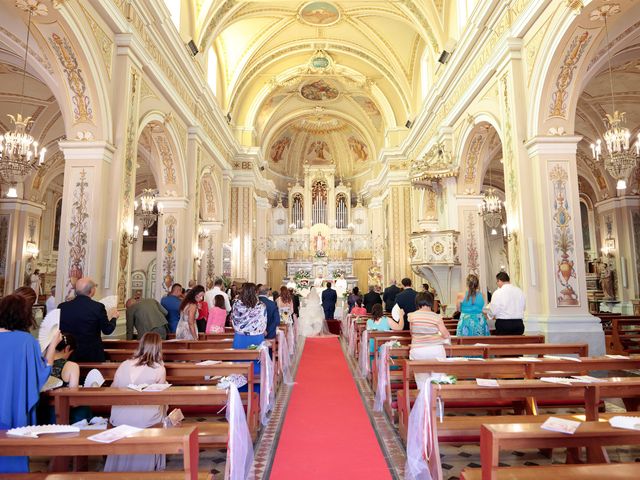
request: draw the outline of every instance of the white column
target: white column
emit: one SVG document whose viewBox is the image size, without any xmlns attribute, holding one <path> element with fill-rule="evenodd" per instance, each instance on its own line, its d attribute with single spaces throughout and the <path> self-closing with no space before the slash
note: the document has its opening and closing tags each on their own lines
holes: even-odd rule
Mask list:
<svg viewBox="0 0 640 480">
<path fill-rule="evenodd" d="M 465 279 L 468 274 L 474 274 L 478 276 L 480 281 L 480 290 L 486 298 L 487 294 L 487 285 L 495 283 L 493 278 L 487 278 L 487 260 L 486 255 L 483 218 L 478 215 L 478 205 L 482 200 L 482 195 L 459 195 L 456 200 L 458 211 L 460 238 L 459 246 L 460 250 L 459 255 L 462 266 L 461 273 L 462 274 L 461 285 L 465 286 Z"/>
<path fill-rule="evenodd" d="M 255 230 L 257 243 L 255 251 L 255 279 L 256 283 L 267 283 L 267 271 L 268 267 L 267 256 L 267 239 L 270 234 L 267 228 L 268 222 L 268 218 L 271 214 L 271 206 L 267 198 L 258 197 L 256 200 L 256 226 Z"/>
</svg>

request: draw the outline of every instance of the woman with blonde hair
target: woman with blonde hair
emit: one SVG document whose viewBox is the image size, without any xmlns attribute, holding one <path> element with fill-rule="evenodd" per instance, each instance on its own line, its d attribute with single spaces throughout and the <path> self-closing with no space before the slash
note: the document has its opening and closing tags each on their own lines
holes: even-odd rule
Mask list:
<svg viewBox="0 0 640 480">
<path fill-rule="evenodd" d="M 159 334 L 147 331 L 140 341 L 139 345 L 132 358 L 125 361 L 118 367 L 111 386 L 115 388 L 125 388 L 129 385 L 151 384 L 166 383 L 166 373 L 162 357 L 162 340 Z M 166 414 L 166 405 L 144 405 L 142 406 L 112 406 L 111 411 L 110 423 L 114 426 L 119 426 L 124 424 L 142 428 L 146 428 L 160 425 Z M 165 455 L 148 454 L 150 455 L 108 455 L 104 472 L 128 472 L 165 470 Z"/>
<path fill-rule="evenodd" d="M 479 278 L 474 274 L 469 274 L 466 279 L 467 291 L 458 297 L 456 310 L 460 312 L 460 318 L 457 325 L 456 336 L 486 336 L 490 335 L 489 328 L 482 312 L 485 303 L 483 295 L 479 290 Z"/>
</svg>

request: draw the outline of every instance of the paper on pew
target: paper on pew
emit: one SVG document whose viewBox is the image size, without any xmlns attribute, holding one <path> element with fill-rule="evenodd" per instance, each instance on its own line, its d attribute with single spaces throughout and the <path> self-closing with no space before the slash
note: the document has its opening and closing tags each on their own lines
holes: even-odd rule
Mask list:
<svg viewBox="0 0 640 480">
<path fill-rule="evenodd" d="M 207 360 L 203 361 L 196 363 L 196 365 L 214 365 L 222 363 L 222 361 L 218 360 Z"/>
<path fill-rule="evenodd" d="M 135 427 L 127 425 L 122 425 L 94 435 L 87 437 L 87 439 L 93 441 L 101 443 L 110 443 L 132 435 L 139 432 L 143 430 L 142 428 Z"/>
<path fill-rule="evenodd" d="M 614 416 L 609 419 L 610 425 L 615 428 L 620 428 L 634 430 L 640 430 L 640 417 L 626 416 Z"/>
<path fill-rule="evenodd" d="M 490 346 L 489 344 L 483 343 L 477 343 L 473 344 L 473 346 Z"/>
<path fill-rule="evenodd" d="M 550 431 L 568 434 L 574 434 L 578 427 L 580 426 L 581 422 L 577 421 L 554 417 L 549 417 L 542 425 L 541 423 L 541 428 Z"/>
<path fill-rule="evenodd" d="M 499 387 L 499 385 L 496 379 L 490 379 L 476 378 L 476 382 L 478 386 L 485 387 Z"/>
<path fill-rule="evenodd" d="M 447 357 L 445 358 L 438 358 L 437 361 L 442 362 L 448 362 L 463 361 L 467 361 L 470 359 L 463 357 Z"/>
<path fill-rule="evenodd" d="M 572 375 L 573 381 L 585 383 L 600 383 L 607 382 L 607 379 L 597 378 L 592 376 L 586 375 L 582 375 L 580 376 L 573 376 Z"/>
<path fill-rule="evenodd" d="M 80 428 L 70 425 L 60 425 L 55 424 L 51 425 L 40 425 L 20 427 L 10 429 L 5 433 L 9 436 L 25 437 L 34 438 L 38 438 L 38 435 L 45 434 L 75 433 L 79 432 Z"/>
<path fill-rule="evenodd" d="M 572 379 L 568 378 L 560 377 L 541 377 L 540 380 L 544 382 L 551 383 L 567 385 L 571 385 L 571 383 Z"/>
<path fill-rule="evenodd" d="M 522 357 L 512 357 L 500 358 L 500 360 L 515 361 L 539 362 L 543 361 L 539 358 L 533 357 L 520 356 Z"/>
<path fill-rule="evenodd" d="M 166 383 L 164 384 L 131 384 L 127 385 L 127 388 L 141 392 L 159 392 L 169 388 L 171 384 Z"/>
<path fill-rule="evenodd" d="M 630 357 L 628 356 L 613 354 L 606 354 L 605 357 L 612 359 L 630 359 Z"/>
<path fill-rule="evenodd" d="M 581 362 L 581 359 L 579 358 L 568 356 L 562 356 L 548 355 L 544 355 L 543 357 L 548 359 L 557 360 L 565 360 L 577 362 Z"/>
</svg>

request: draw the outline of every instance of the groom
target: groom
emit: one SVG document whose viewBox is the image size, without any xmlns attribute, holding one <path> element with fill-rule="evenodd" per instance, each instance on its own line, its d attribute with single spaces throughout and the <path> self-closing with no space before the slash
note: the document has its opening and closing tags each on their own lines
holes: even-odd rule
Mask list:
<svg viewBox="0 0 640 480">
<path fill-rule="evenodd" d="M 324 312 L 325 316 L 325 319 L 330 320 L 334 319 L 334 315 L 337 298 L 337 292 L 331 288 L 331 282 L 327 282 L 327 288 L 322 293 L 321 299 Z"/>
</svg>

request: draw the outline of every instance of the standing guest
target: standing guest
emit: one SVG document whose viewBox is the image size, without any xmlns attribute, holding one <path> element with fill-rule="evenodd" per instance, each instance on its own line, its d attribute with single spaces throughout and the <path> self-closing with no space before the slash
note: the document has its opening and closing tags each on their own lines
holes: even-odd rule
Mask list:
<svg viewBox="0 0 640 480">
<path fill-rule="evenodd" d="M 433 294 L 429 292 L 420 292 L 415 296 L 416 310 L 408 314 L 411 335 L 410 356 L 411 360 L 439 359 L 446 358 L 446 354 L 443 344 L 450 342 L 450 335 L 440 315 L 437 314 L 432 311 L 434 300 Z"/>
<path fill-rule="evenodd" d="M 79 362 L 102 362 L 106 360 L 101 334 L 109 335 L 116 329 L 116 321 L 119 316 L 117 308 L 112 309 L 107 313 L 104 305 L 92 299 L 96 291 L 96 284 L 88 277 L 77 279 L 75 291 L 76 297 L 72 300 L 60 304 L 60 329 L 66 333 L 72 334 L 76 339 L 78 347 L 71 356 L 71 360 Z"/>
<path fill-rule="evenodd" d="M 170 332 L 175 334 L 180 316 L 180 310 L 182 287 L 180 283 L 176 283 L 171 286 L 170 293 L 161 299 L 161 305 L 167 312 L 167 320 Z"/>
<path fill-rule="evenodd" d="M 50 291 L 50 295 L 47 299 L 45 303 L 46 314 L 47 314 L 52 311 L 56 308 L 56 302 L 55 295 L 56 287 L 52 286 Z"/>
<path fill-rule="evenodd" d="M 383 294 L 384 308 L 385 312 L 389 313 L 391 312 L 396 301 L 396 296 L 400 293 L 401 289 L 397 286 L 397 282 L 394 278 L 391 282 L 390 286 L 385 289 Z"/>
<path fill-rule="evenodd" d="M 359 289 L 356 285 L 352 290 L 352 293 L 348 296 L 347 300 L 348 306 L 348 311 L 350 314 L 352 310 L 356 304 L 357 299 L 362 298 L 360 294 Z"/>
<path fill-rule="evenodd" d="M 327 288 L 322 292 L 321 299 L 325 317 L 326 320 L 334 320 L 335 308 L 337 301 L 337 294 L 336 290 L 332 289 L 332 282 L 326 282 Z"/>
<path fill-rule="evenodd" d="M 168 312 L 158 301 L 152 298 L 149 298 L 136 301 L 135 299 L 127 302 L 126 317 L 126 339 L 129 340 L 133 339 L 133 335 L 134 327 L 137 334 L 139 340 L 145 333 L 150 332 L 158 333 L 163 340 L 166 339 L 169 329 L 166 316 Z"/>
<path fill-rule="evenodd" d="M 496 328 L 495 335 L 522 335 L 525 330 L 523 321 L 525 306 L 525 296 L 521 289 L 511 284 L 509 275 L 505 272 L 499 272 L 496 276 L 496 281 L 498 288 L 493 293 L 489 308 L 492 317 L 496 319 L 495 324 Z"/>
<path fill-rule="evenodd" d="M 231 306 L 229 296 L 222 288 L 223 286 L 223 280 L 219 278 L 215 280 L 213 288 L 205 292 L 205 300 L 207 303 L 210 310 L 214 307 L 214 300 L 217 295 L 221 295 L 223 297 L 225 304 L 225 308 L 227 312 L 231 312 Z"/>
<path fill-rule="evenodd" d="M 259 345 L 264 341 L 267 324 L 267 308 L 264 303 L 259 301 L 256 290 L 256 285 L 252 283 L 244 283 L 237 299 L 233 304 L 231 315 L 232 325 L 235 331 L 232 348 L 237 349 L 245 349 L 252 345 Z M 260 369 L 259 361 L 254 361 L 254 373 L 259 375 Z"/>
<path fill-rule="evenodd" d="M 422 286 L 423 287 L 422 291 L 425 292 L 431 292 L 430 287 L 428 283 L 423 283 Z"/>
<path fill-rule="evenodd" d="M 180 318 L 176 330 L 176 339 L 185 340 L 198 340 L 198 332 L 196 323 L 198 312 L 198 302 L 202 302 L 204 299 L 204 288 L 198 284 L 197 286 L 187 292 L 180 306 Z"/>
<path fill-rule="evenodd" d="M 401 282 L 403 286 L 403 291 L 398 294 L 395 299 L 396 303 L 404 312 L 404 330 L 409 330 L 408 314 L 416 310 L 416 291 L 412 287 L 412 281 L 408 278 L 403 278 Z"/>
<path fill-rule="evenodd" d="M 202 288 L 203 294 L 197 298 L 201 298 L 197 303 L 198 308 L 197 313 L 197 318 L 196 323 L 198 332 L 205 332 L 206 328 L 206 324 L 208 319 L 209 313 L 209 309 L 208 304 L 205 299 L 204 287 L 200 286 Z"/>
<path fill-rule="evenodd" d="M 299 316 L 300 300 L 299 296 L 296 294 L 293 288 L 288 288 L 289 292 L 291 295 L 292 300 L 293 304 L 293 310 L 294 316 L 297 318 Z"/>
<path fill-rule="evenodd" d="M 290 291 L 286 286 L 282 286 L 280 290 L 280 294 L 276 300 L 276 304 L 278 307 L 280 314 L 281 322 L 286 323 L 290 323 L 294 321 L 295 313 L 294 301 L 292 293 Z"/>
<path fill-rule="evenodd" d="M 364 295 L 364 306 L 368 314 L 372 312 L 372 307 L 376 304 L 382 304 L 382 299 L 379 293 L 375 292 L 375 286 L 371 285 L 368 288 L 368 293 Z"/>
<path fill-rule="evenodd" d="M 266 333 L 265 338 L 270 340 L 275 339 L 277 328 L 280 323 L 280 315 L 276 303 L 269 298 L 269 287 L 262 285 L 258 288 L 259 300 L 266 306 L 267 320 Z"/>
<path fill-rule="evenodd" d="M 356 304 L 352 309 L 351 311 L 352 315 L 366 315 L 367 313 L 366 309 L 362 305 L 362 300 L 363 299 L 360 298 L 356 299 Z"/>
<path fill-rule="evenodd" d="M 30 277 L 30 287 L 35 291 L 37 296 L 39 296 L 42 292 L 41 284 L 42 282 L 39 269 L 35 269 L 33 273 Z"/>
<path fill-rule="evenodd" d="M 277 290 L 273 290 L 271 287 L 270 290 L 270 296 L 274 302 L 276 302 L 280 295 L 280 292 Z"/>
<path fill-rule="evenodd" d="M 488 326 L 482 312 L 485 302 L 482 293 L 478 291 L 479 285 L 479 279 L 475 274 L 469 274 L 466 280 L 467 290 L 462 299 L 457 302 L 456 311 L 460 311 L 460 318 L 457 325 L 456 336 L 486 336 L 490 335 Z"/>
<path fill-rule="evenodd" d="M 205 332 L 208 334 L 213 334 L 224 333 L 227 313 L 225 306 L 225 298 L 221 295 L 216 295 L 214 299 L 214 306 L 209 311 Z"/>
<path fill-rule="evenodd" d="M 122 362 L 116 371 L 111 387 L 116 388 L 125 388 L 130 384 L 153 384 L 166 383 L 166 373 L 162 357 L 162 340 L 158 334 L 153 332 L 148 332 L 143 336 L 137 349 L 132 358 Z M 128 425 L 140 428 L 146 428 L 160 425 L 166 414 L 166 405 L 151 405 L 135 406 L 112 406 L 111 411 L 110 422 L 113 426 Z M 146 455 L 107 455 L 104 472 L 135 472 L 165 470 L 165 454 L 148 454 Z"/>
<path fill-rule="evenodd" d="M 36 410 L 40 390 L 48 379 L 54 359 L 55 347 L 61 340 L 60 331 L 56 334 L 47 348 L 44 358 L 38 341 L 29 332 L 33 325 L 31 310 L 24 297 L 11 293 L 0 300 L 0 351 L 2 351 L 2 367 L 0 371 L 0 429 L 8 429 L 36 424 Z M 0 473 L 28 472 L 28 457 L 0 456 Z"/>
<path fill-rule="evenodd" d="M 187 292 L 193 288 L 197 285 L 197 281 L 193 279 L 192 279 L 188 281 L 188 283 Z"/>
</svg>

